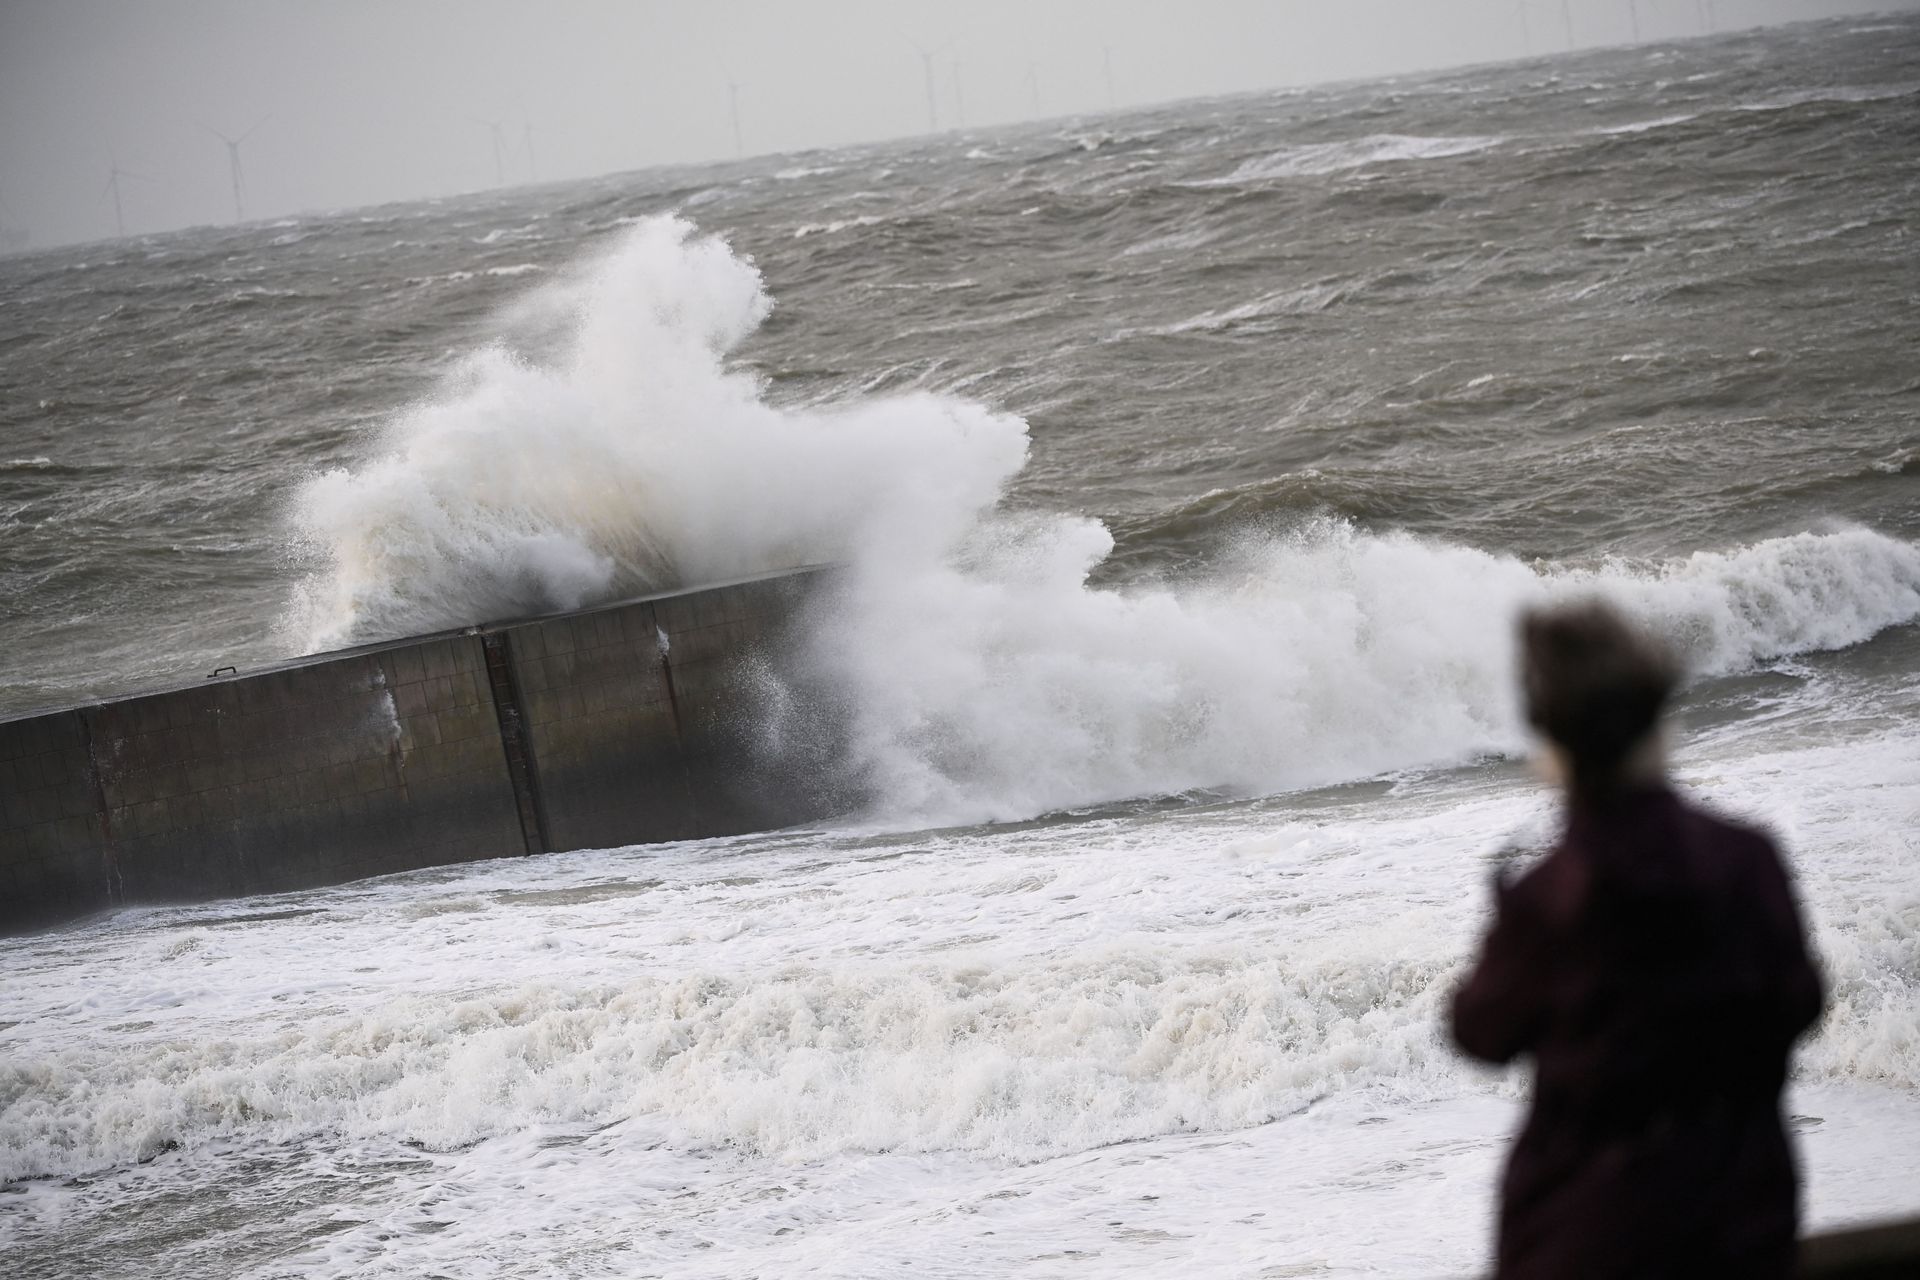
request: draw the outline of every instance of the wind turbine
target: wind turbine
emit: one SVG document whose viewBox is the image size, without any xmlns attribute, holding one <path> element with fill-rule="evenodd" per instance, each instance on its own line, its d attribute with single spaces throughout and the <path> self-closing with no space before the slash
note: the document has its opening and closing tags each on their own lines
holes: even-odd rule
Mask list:
<svg viewBox="0 0 1920 1280">
<path fill-rule="evenodd" d="M 529 121 L 523 128 L 523 141 L 527 159 L 529 178 L 529 182 L 537 182 L 537 167 L 535 159 L 534 138 L 533 127 Z"/>
<path fill-rule="evenodd" d="M 504 158 L 506 149 L 504 139 L 503 126 L 501 122 L 475 119 L 475 123 L 487 128 L 491 135 L 492 150 L 496 171 L 496 187 L 504 187 Z"/>
<path fill-rule="evenodd" d="M 1635 44 L 1641 43 L 1641 31 L 1637 5 L 1637 0 L 1628 0 L 1628 8 L 1631 26 L 1632 39 Z"/>
<path fill-rule="evenodd" d="M 938 132 L 938 121 L 934 59 L 955 44 L 951 39 L 931 49 L 895 29 L 893 35 L 916 50 L 921 58 L 928 120 L 928 133 Z"/>
<path fill-rule="evenodd" d="M 1531 30 L 1528 12 L 1529 0 L 1518 0 L 1516 11 L 1519 19 L 1523 43 L 1523 52 L 1530 56 L 1533 52 Z"/>
<path fill-rule="evenodd" d="M 952 69 L 955 118 L 955 127 L 965 129 L 964 99 L 962 80 L 962 63 L 957 57 L 953 62 Z"/>
<path fill-rule="evenodd" d="M 109 193 L 113 196 L 117 237 L 124 239 L 126 235 L 120 189 L 120 178 L 131 177 L 146 181 L 152 180 L 144 175 L 122 169 L 118 166 L 117 159 L 111 162 L 109 180 L 102 196 Z"/>
<path fill-rule="evenodd" d="M 969 37 L 964 31 L 959 37 L 951 36 L 939 45 L 931 48 L 906 35 L 897 28 L 892 28 L 892 35 L 911 47 L 919 54 L 922 64 L 924 88 L 928 120 L 928 133 L 939 132 L 936 83 L 935 59 Z M 957 92 L 957 62 L 956 58 L 956 96 Z"/>
<path fill-rule="evenodd" d="M 1571 51 L 1575 46 L 1573 23 L 1571 9 L 1571 0 L 1561 0 L 1560 8 L 1563 20 L 1567 50 Z"/>
<path fill-rule="evenodd" d="M 1038 119 L 1041 114 L 1041 101 L 1037 64 L 1029 62 L 1028 67 L 1028 84 L 1032 117 Z"/>
<path fill-rule="evenodd" d="M 934 58 L 949 46 L 943 45 L 931 50 L 911 41 L 922 59 L 924 83 L 928 116 L 928 133 L 938 133 L 938 124 L 935 79 Z"/>
<path fill-rule="evenodd" d="M 243 201 L 244 183 L 239 151 L 240 145 L 271 118 L 270 113 L 237 138 L 231 138 L 203 123 L 199 126 L 225 143 L 228 153 L 235 210 L 235 224 L 244 221 L 244 205 Z"/>
<path fill-rule="evenodd" d="M 728 95 L 730 125 L 734 143 L 736 159 L 744 158 L 744 146 L 739 109 L 739 92 L 743 86 L 734 76 L 730 62 L 718 49 L 710 51 L 711 57 L 725 77 Z"/>
</svg>

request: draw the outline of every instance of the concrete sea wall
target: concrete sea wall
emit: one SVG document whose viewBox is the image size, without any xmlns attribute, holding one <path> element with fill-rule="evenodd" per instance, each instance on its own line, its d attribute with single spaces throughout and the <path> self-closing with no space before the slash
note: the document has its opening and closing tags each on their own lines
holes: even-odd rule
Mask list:
<svg viewBox="0 0 1920 1280">
<path fill-rule="evenodd" d="M 310 887 L 410 869 L 506 856 L 732 834 L 816 817 L 824 797 L 787 784 L 756 748 L 761 709 L 755 672 L 783 650 L 782 634 L 829 571 L 814 568 L 540 618 L 368 646 L 83 707 L 0 721 L 0 931 L 34 929 L 124 904 L 196 900 Z"/>
</svg>

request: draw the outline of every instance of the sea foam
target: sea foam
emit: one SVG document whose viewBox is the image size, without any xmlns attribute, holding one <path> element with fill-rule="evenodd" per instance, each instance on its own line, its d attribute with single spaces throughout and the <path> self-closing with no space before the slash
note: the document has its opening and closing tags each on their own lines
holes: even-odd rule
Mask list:
<svg viewBox="0 0 1920 1280">
<path fill-rule="evenodd" d="M 0 1016 L 16 1024 L 0 1068 L 0 1179 L 81 1173 L 153 1158 L 171 1147 L 375 1140 L 449 1150 L 545 1124 L 587 1129 L 637 1121 L 679 1150 L 727 1149 L 790 1163 L 855 1152 L 954 1153 L 1025 1163 L 1170 1134 L 1243 1130 L 1338 1095 L 1420 1103 L 1515 1087 L 1463 1062 L 1445 1042 L 1444 1007 L 1477 930 L 1487 853 L 1519 827 L 1550 818 L 1537 792 L 1486 776 L 1410 788 L 1382 805 L 1361 794 L 1302 809 L 1186 808 L 1157 823 L 1119 820 L 917 836 L 885 845 L 802 832 L 753 845 L 575 853 L 319 891 L 312 916 L 222 924 L 220 909 L 186 909 L 60 941 L 61 960 L 0 995 Z M 1893 892 L 1904 867 L 1899 820 L 1920 795 L 1911 731 L 1834 746 L 1682 754 L 1681 785 L 1708 775 L 1715 796 L 1791 838 L 1832 1008 L 1798 1062 L 1804 1081 L 1914 1091 L 1920 1084 L 1910 972 L 1920 931 L 1911 893 Z"/>
</svg>

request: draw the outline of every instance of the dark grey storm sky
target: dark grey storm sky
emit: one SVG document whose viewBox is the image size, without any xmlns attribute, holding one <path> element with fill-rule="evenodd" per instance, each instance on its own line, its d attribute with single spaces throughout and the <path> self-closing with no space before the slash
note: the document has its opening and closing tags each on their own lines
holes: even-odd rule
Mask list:
<svg viewBox="0 0 1920 1280">
<path fill-rule="evenodd" d="M 923 132 L 929 125 L 923 50 L 932 55 L 938 127 L 975 127 L 1181 98 L 1507 58 L 1564 47 L 1564 12 L 1581 46 L 1646 40 L 1699 35 L 1710 11 L 1721 29 L 1920 6 L 1918 0 L 1563 0 L 1460 0 L 464 0 L 0 0 L 0 227 L 30 229 L 37 245 L 113 235 L 109 172 L 119 165 L 126 227 L 133 234 L 234 218 L 227 148 L 211 131 L 241 136 L 248 219 L 479 189 L 497 181 L 493 128 L 498 121 L 506 182 L 556 179 L 735 154 L 728 83 L 736 83 L 741 136 L 747 153 L 783 151 Z"/>
</svg>

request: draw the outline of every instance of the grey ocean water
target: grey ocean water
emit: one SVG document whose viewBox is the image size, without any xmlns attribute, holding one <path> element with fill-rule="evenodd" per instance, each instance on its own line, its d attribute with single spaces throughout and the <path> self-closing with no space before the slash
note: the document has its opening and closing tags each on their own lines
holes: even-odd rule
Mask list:
<svg viewBox="0 0 1920 1280">
<path fill-rule="evenodd" d="M 496 617 L 814 558 L 851 561 L 858 586 L 819 662 L 845 688 L 866 812 L 826 829 L 655 851 L 603 851 L 397 878 L 251 905 L 135 911 L 0 948 L 0 1236 L 21 1275 L 884 1275 L 910 1263 L 933 1274 L 1439 1274 L 1472 1268 L 1516 1081 L 1467 1069 L 1437 1039 L 1434 1014 L 1474 933 L 1488 857 L 1546 830 L 1505 689 L 1507 617 L 1554 591 L 1606 590 L 1675 637 L 1699 670 L 1675 742 L 1681 782 L 1778 830 L 1793 854 L 1837 1003 L 1805 1055 L 1794 1099 L 1816 1222 L 1920 1209 L 1920 629 L 1920 20 L 1810 26 L 286 220 L 0 258 L 0 713 L 17 713 L 353 639 Z"/>
</svg>

